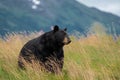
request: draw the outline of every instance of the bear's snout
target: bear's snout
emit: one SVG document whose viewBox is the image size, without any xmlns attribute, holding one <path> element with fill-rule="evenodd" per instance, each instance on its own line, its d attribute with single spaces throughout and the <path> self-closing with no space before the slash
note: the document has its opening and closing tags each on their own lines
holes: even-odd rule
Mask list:
<svg viewBox="0 0 120 80">
<path fill-rule="evenodd" d="M 72 42 L 71 41 L 68 37 L 67 37 L 65 37 L 63 43 L 66 45 Z"/>
<path fill-rule="evenodd" d="M 66 44 L 72 43 L 71 42 L 71 40 L 69 38 L 68 41 Z"/>
</svg>

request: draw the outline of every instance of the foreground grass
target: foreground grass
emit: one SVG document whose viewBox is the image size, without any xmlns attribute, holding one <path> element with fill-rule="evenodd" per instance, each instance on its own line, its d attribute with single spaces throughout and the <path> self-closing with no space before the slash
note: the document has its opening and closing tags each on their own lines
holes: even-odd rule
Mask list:
<svg viewBox="0 0 120 80">
<path fill-rule="evenodd" d="M 120 80 L 120 39 L 118 38 L 119 39 L 115 41 L 112 37 L 107 35 L 103 36 L 98 36 L 92 35 L 85 38 L 81 38 L 78 40 L 73 37 L 70 38 L 72 38 L 72 42 L 71 44 L 64 47 L 65 55 L 65 61 L 63 70 L 62 74 L 56 75 L 43 72 L 42 72 L 37 68 L 35 69 L 29 68 L 29 70 L 23 71 L 25 70 L 20 70 L 17 65 L 17 60 L 19 52 L 22 47 L 28 40 L 34 38 L 32 37 L 36 35 L 36 33 L 32 33 L 32 34 L 27 36 L 18 34 L 12 34 L 7 36 L 5 40 L 1 39 L 0 40 L 0 80 Z"/>
</svg>

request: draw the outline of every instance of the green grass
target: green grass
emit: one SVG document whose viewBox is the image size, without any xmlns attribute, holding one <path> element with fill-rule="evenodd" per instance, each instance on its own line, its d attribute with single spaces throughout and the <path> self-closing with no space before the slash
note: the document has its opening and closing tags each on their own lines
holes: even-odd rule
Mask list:
<svg viewBox="0 0 120 80">
<path fill-rule="evenodd" d="M 72 42 L 70 45 L 66 45 L 64 48 L 65 56 L 64 61 L 64 65 L 63 72 L 60 74 L 56 75 L 48 73 L 43 72 L 38 69 L 39 68 L 33 69 L 29 67 L 29 70 L 25 70 L 25 71 L 18 68 L 17 64 L 17 60 L 19 52 L 22 47 L 26 42 L 34 37 L 38 33 L 31 33 L 31 34 L 27 36 L 18 34 L 11 34 L 7 36 L 6 40 L 0 39 L 0 80 L 120 80 L 120 38 L 118 38 L 115 42 L 111 36 L 107 35 L 102 36 L 92 35 L 89 36 L 84 38 L 76 39 L 74 37 L 70 37 L 72 38 Z"/>
</svg>

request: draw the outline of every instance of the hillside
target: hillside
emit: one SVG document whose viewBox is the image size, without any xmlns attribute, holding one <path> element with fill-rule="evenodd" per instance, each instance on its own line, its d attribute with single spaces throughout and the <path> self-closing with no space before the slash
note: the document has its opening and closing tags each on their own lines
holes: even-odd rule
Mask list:
<svg viewBox="0 0 120 80">
<path fill-rule="evenodd" d="M 40 0 L 40 4 L 37 9 L 33 9 L 30 7 L 34 4 L 29 0 L 4 0 L 0 1 L 0 34 L 3 35 L 7 32 L 13 32 L 28 31 L 39 31 L 41 30 L 48 31 L 52 25 L 56 24 L 61 26 L 62 27 L 68 27 L 69 29 L 69 33 L 71 33 L 76 30 L 82 33 L 85 33 L 90 28 L 91 24 L 95 22 L 100 22 L 109 30 L 107 31 L 113 33 L 113 29 L 118 35 L 120 32 L 120 17 L 114 15 L 110 13 L 103 12 L 95 8 L 90 8 L 82 4 L 81 4 L 74 0 L 59 0 L 61 1 L 55 0 Z"/>
</svg>

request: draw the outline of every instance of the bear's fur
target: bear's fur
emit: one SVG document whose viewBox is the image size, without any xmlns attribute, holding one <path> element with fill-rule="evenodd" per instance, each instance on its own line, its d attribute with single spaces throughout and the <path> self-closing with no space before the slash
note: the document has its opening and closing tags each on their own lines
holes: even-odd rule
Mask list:
<svg viewBox="0 0 120 80">
<path fill-rule="evenodd" d="M 52 31 L 47 32 L 42 35 L 41 36 L 31 40 L 26 43 L 21 50 L 19 56 L 18 60 L 18 64 L 20 68 L 25 68 L 25 62 L 28 63 L 32 64 L 32 61 L 38 61 L 45 69 L 46 70 L 53 73 L 57 73 L 58 71 L 62 71 L 64 60 L 64 55 L 63 46 L 70 43 L 71 41 L 69 37 L 66 32 L 67 29 L 65 28 L 64 30 L 60 29 L 59 28 L 57 25 L 55 25 Z"/>
</svg>

